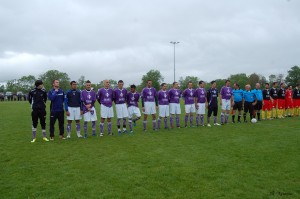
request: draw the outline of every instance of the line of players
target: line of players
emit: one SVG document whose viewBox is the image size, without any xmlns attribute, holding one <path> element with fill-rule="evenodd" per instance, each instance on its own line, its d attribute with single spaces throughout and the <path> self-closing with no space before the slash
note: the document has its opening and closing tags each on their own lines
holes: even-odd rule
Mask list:
<svg viewBox="0 0 300 199">
<path fill-rule="evenodd" d="M 265 84 L 265 89 L 261 91 L 259 82 L 256 84 L 256 88 L 252 90 L 249 84 L 245 86 L 245 90 L 240 89 L 239 85 L 235 83 L 232 89 L 230 86 L 230 81 L 226 80 L 225 85 L 221 88 L 220 92 L 217 90 L 215 81 L 210 82 L 210 88 L 206 90 L 204 81 L 200 81 L 198 89 L 193 89 L 193 83 L 189 82 L 187 87 L 182 93 L 177 82 L 173 82 L 173 87 L 168 91 L 166 83 L 161 84 L 161 90 L 157 91 L 152 86 L 152 81 L 148 80 L 147 85 L 140 94 L 136 90 L 136 86 L 131 84 L 129 92 L 124 87 L 124 82 L 119 80 L 117 89 L 112 89 L 108 80 L 104 80 L 104 87 L 99 89 L 97 93 L 92 89 L 90 80 L 85 82 L 85 89 L 81 91 L 77 89 L 77 84 L 74 80 L 70 84 L 71 88 L 66 92 L 60 89 L 58 80 L 53 80 L 53 88 L 47 93 L 43 88 L 43 84 L 41 80 L 36 80 L 35 87 L 29 94 L 29 101 L 32 107 L 32 142 L 36 142 L 36 130 L 39 118 L 41 124 L 44 141 L 48 141 L 46 134 L 46 105 L 47 97 L 51 101 L 50 110 L 50 140 L 54 140 L 54 126 L 57 119 L 59 123 L 60 138 L 65 140 L 64 133 L 64 115 L 66 112 L 67 120 L 67 138 L 70 138 L 71 134 L 72 121 L 75 120 L 76 126 L 77 137 L 88 137 L 88 123 L 92 122 L 92 136 L 96 136 L 96 125 L 97 117 L 95 106 L 97 100 L 100 104 L 100 136 L 104 136 L 104 124 L 107 120 L 107 129 L 108 135 L 113 135 L 111 119 L 114 117 L 113 104 L 114 101 L 117 117 L 117 122 L 118 134 L 127 133 L 127 118 L 129 126 L 129 133 L 133 133 L 133 127 L 141 117 L 141 113 L 139 107 L 139 100 L 141 99 L 144 116 L 143 121 L 143 130 L 147 131 L 147 119 L 148 115 L 152 115 L 152 128 L 155 132 L 161 128 L 161 122 L 164 121 L 164 128 L 168 129 L 170 123 L 170 128 L 180 128 L 180 116 L 181 114 L 180 101 L 181 96 L 184 99 L 185 111 L 184 123 L 187 128 L 189 120 L 189 127 L 194 127 L 194 114 L 196 114 L 196 126 L 205 126 L 204 121 L 204 117 L 207 109 L 207 126 L 211 127 L 210 119 L 213 114 L 213 125 L 218 126 L 228 123 L 231 110 L 232 122 L 235 123 L 235 112 L 238 111 L 238 118 L 237 122 L 241 122 L 241 116 L 247 122 L 246 116 L 248 112 L 251 119 L 257 117 L 260 122 L 261 119 L 284 118 L 284 114 L 289 116 L 293 116 L 295 107 L 295 115 L 299 116 L 300 102 L 300 98 L 299 83 L 293 91 L 291 85 L 285 90 L 285 84 L 281 82 L 280 89 L 276 88 L 278 83 L 274 82 L 271 90 L 268 83 Z M 218 109 L 219 105 L 218 101 L 220 101 L 221 111 L 221 124 L 217 123 Z M 80 119 L 84 118 L 84 136 L 81 135 Z M 156 113 L 158 109 L 159 115 L 156 121 Z"/>
</svg>

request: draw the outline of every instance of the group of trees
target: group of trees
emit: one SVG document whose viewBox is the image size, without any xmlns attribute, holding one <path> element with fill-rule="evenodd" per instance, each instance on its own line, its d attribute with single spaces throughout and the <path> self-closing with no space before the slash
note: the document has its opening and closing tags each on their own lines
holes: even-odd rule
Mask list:
<svg viewBox="0 0 300 199">
<path fill-rule="evenodd" d="M 272 74 L 267 78 L 262 75 L 255 73 L 248 75 L 244 73 L 234 74 L 225 79 L 215 79 L 219 90 L 224 84 L 226 79 L 228 79 L 233 83 L 238 83 L 242 89 L 246 84 L 250 84 L 253 89 L 256 83 L 260 83 L 263 87 L 266 82 L 273 83 L 271 82 L 277 81 L 278 83 L 285 82 L 292 85 L 293 87 L 298 83 L 300 83 L 300 66 L 293 66 L 288 72 L 286 78 L 284 78 L 284 74 L 280 74 L 276 75 Z M 50 89 L 52 86 L 52 80 L 57 79 L 60 81 L 60 87 L 65 90 L 69 88 L 70 79 L 67 73 L 61 72 L 57 70 L 50 70 L 36 77 L 32 75 L 24 76 L 19 79 L 16 79 L 7 81 L 6 88 L 3 86 L 0 87 L 0 92 L 10 91 L 16 93 L 17 91 L 21 91 L 25 93 L 28 93 L 30 89 L 34 86 L 34 82 L 38 79 L 44 80 L 43 81 L 46 89 Z M 147 84 L 147 80 L 151 79 L 154 87 L 158 90 L 160 89 L 160 85 L 165 80 L 160 71 L 156 70 L 149 70 L 146 74 L 142 76 L 141 84 L 137 85 L 137 90 L 141 91 L 143 87 Z M 194 76 L 188 76 L 184 77 L 180 77 L 179 82 L 181 89 L 185 89 L 189 81 L 193 81 L 193 86 L 194 88 L 198 87 L 198 82 L 201 80 L 206 81 L 205 78 L 201 78 Z M 81 77 L 77 80 L 79 89 L 83 89 L 86 80 L 84 76 L 79 76 Z M 92 84 L 92 87 L 96 90 L 99 88 L 103 87 L 103 81 L 99 81 L 99 83 Z M 117 80 L 110 79 L 110 83 L 112 87 L 117 87 Z M 168 84 L 169 88 L 172 87 L 172 83 Z M 210 85 L 208 81 L 207 89 Z"/>
</svg>

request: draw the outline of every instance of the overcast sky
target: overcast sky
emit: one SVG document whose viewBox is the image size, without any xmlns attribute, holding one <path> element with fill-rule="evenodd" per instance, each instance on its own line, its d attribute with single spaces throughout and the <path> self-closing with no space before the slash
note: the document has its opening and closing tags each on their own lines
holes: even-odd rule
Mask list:
<svg viewBox="0 0 300 199">
<path fill-rule="evenodd" d="M 0 82 L 18 78 L 24 75 L 32 75 L 37 76 L 51 69 L 56 69 L 69 75 L 71 79 L 77 80 L 81 75 L 95 83 L 107 78 L 116 80 L 123 79 L 126 85 L 133 83 L 140 84 L 142 75 L 152 69 L 157 69 L 162 73 L 167 83 L 173 82 L 173 47 L 170 41 L 180 41 L 176 46 L 176 80 L 181 76 L 196 76 L 204 80 L 211 80 L 219 78 L 227 78 L 230 74 L 243 73 L 250 74 L 254 72 L 265 75 L 284 73 L 294 65 L 300 65 L 300 0 L 294 0 L 153 0 L 149 1 L 137 0 L 53 0 L 49 1 L 35 0 L 2 0 L 0 4 Z"/>
</svg>

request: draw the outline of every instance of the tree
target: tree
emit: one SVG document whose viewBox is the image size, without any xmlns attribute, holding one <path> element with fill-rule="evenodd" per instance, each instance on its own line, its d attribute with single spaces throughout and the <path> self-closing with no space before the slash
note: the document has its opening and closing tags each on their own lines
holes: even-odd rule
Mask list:
<svg viewBox="0 0 300 199">
<path fill-rule="evenodd" d="M 225 85 L 225 83 L 226 79 L 218 79 L 214 80 L 216 81 L 216 87 L 220 93 L 221 88 Z M 209 88 L 211 86 L 210 84 Z"/>
<path fill-rule="evenodd" d="M 83 90 L 84 88 L 85 80 L 85 76 L 81 75 L 83 76 L 80 76 L 79 80 L 78 78 L 78 89 Z"/>
<path fill-rule="evenodd" d="M 279 74 L 277 76 L 277 80 L 279 86 L 283 81 L 284 83 L 284 74 Z"/>
<path fill-rule="evenodd" d="M 270 84 L 276 81 L 276 77 L 277 79 L 276 75 L 272 74 L 269 76 L 269 82 Z"/>
<path fill-rule="evenodd" d="M 199 79 L 198 77 L 192 76 L 186 76 L 183 80 L 183 77 L 180 77 L 179 82 L 179 83 L 181 90 L 183 90 L 187 88 L 189 81 L 192 81 L 193 83 L 193 88 L 197 88 L 198 87 Z"/>
<path fill-rule="evenodd" d="M 249 79 L 245 73 L 241 73 L 237 74 L 234 74 L 229 76 L 229 81 L 230 79 L 232 86 L 235 83 L 239 84 L 241 89 L 243 89 L 247 83 L 248 83 Z"/>
<path fill-rule="evenodd" d="M 60 82 L 60 88 L 62 88 L 65 92 L 70 86 L 70 79 L 67 73 L 61 72 L 57 70 L 50 70 L 46 72 L 45 73 L 40 75 L 39 78 L 40 79 L 44 82 L 44 87 L 48 90 L 50 90 L 52 88 L 52 84 L 53 80 L 59 80 Z"/>
<path fill-rule="evenodd" d="M 147 81 L 150 80 L 152 80 L 152 84 L 153 86 L 156 90 L 160 90 L 160 84 L 163 83 L 164 79 L 165 78 L 161 75 L 160 71 L 156 70 L 152 70 L 154 69 L 150 70 L 150 71 L 145 74 L 147 75 L 143 75 L 141 84 L 138 87 L 138 91 L 140 91 L 147 85 Z"/>
<path fill-rule="evenodd" d="M 259 77 L 260 78 L 258 74 L 254 73 L 250 75 L 249 74 L 249 79 L 248 83 L 249 83 L 252 89 L 255 88 L 256 83 L 260 82 L 259 81 Z"/>
<path fill-rule="evenodd" d="M 22 92 L 27 93 L 29 92 L 31 88 L 35 87 L 35 83 L 36 79 L 33 75 L 29 75 L 27 76 L 23 76 L 19 79 L 17 80 L 18 84 L 19 91 L 24 91 Z"/>
<path fill-rule="evenodd" d="M 0 87 L 0 92 L 4 92 L 5 91 L 5 87 L 6 86 L 2 85 Z"/>
<path fill-rule="evenodd" d="M 7 81 L 6 86 L 6 91 L 9 91 L 15 93 L 18 91 L 17 80 L 15 79 L 13 80 L 11 80 Z"/>
<path fill-rule="evenodd" d="M 293 66 L 288 72 L 288 74 L 286 78 L 285 77 L 285 81 L 289 84 L 291 84 L 294 88 L 298 82 L 299 84 L 300 82 L 300 67 L 298 66 Z"/>
</svg>

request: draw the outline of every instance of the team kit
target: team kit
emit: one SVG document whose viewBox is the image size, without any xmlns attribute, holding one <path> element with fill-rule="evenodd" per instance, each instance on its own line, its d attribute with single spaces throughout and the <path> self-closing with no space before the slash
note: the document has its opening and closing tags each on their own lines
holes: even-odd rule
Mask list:
<svg viewBox="0 0 300 199">
<path fill-rule="evenodd" d="M 147 133 L 147 126 L 148 116 L 152 118 L 152 130 L 157 131 L 163 128 L 167 129 L 180 128 L 180 118 L 181 112 L 180 99 L 183 98 L 184 104 L 184 127 L 215 126 L 220 126 L 229 123 L 229 118 L 231 115 L 231 123 L 239 123 L 251 121 L 253 123 L 263 120 L 271 120 L 275 118 L 279 118 L 299 116 L 300 110 L 300 95 L 299 84 L 293 89 L 291 85 L 286 86 L 282 81 L 278 87 L 277 82 L 273 82 L 271 86 L 266 82 L 263 90 L 258 82 L 253 90 L 249 84 L 246 85 L 244 90 L 235 82 L 231 88 L 230 80 L 226 80 L 224 85 L 219 92 L 215 81 L 210 82 L 210 88 L 206 90 L 206 83 L 203 81 L 199 81 L 198 88 L 194 89 L 192 81 L 188 83 L 187 87 L 184 91 L 180 91 L 178 82 L 174 82 L 171 89 L 167 89 L 168 85 L 165 83 L 161 84 L 161 90 L 157 91 L 152 85 L 152 81 L 148 80 L 146 86 L 141 93 L 137 92 L 135 85 L 131 85 L 128 92 L 124 87 L 124 82 L 119 79 L 117 88 L 111 88 L 109 80 L 103 80 L 103 87 L 96 92 L 92 89 L 91 83 L 89 80 L 85 82 L 85 89 L 81 91 L 77 88 L 77 81 L 70 81 L 70 89 L 65 92 L 60 88 L 58 80 L 53 80 L 52 84 L 53 88 L 47 93 L 44 88 L 42 80 L 35 81 L 35 88 L 29 92 L 29 100 L 32 110 L 31 114 L 32 118 L 32 144 L 36 141 L 37 128 L 39 120 L 41 127 L 44 141 L 48 141 L 46 130 L 46 101 L 50 99 L 50 140 L 54 140 L 55 123 L 58 121 L 60 139 L 67 139 L 71 138 L 72 121 L 75 121 L 76 131 L 77 138 L 88 138 L 89 135 L 93 136 L 97 136 L 96 130 L 97 112 L 95 108 L 96 100 L 100 105 L 100 122 L 99 126 L 100 132 L 99 137 L 104 136 L 105 124 L 106 123 L 107 135 L 113 135 L 112 128 L 112 118 L 114 118 L 116 112 L 118 135 L 127 134 L 132 134 L 138 120 L 142 117 L 139 105 L 141 100 L 143 119 L 143 131 Z M 219 105 L 221 109 L 220 121 L 218 124 L 218 113 Z M 65 114 L 67 119 L 66 131 L 67 135 L 65 138 Z M 83 117 L 83 136 L 81 133 L 81 122 Z M 87 133 L 90 125 L 91 133 Z M 112 105 L 115 104 L 115 113 Z M 127 123 L 130 128 L 127 130 Z M 210 122 L 212 117 L 213 123 Z"/>
</svg>

